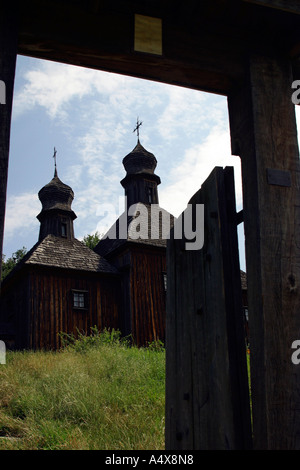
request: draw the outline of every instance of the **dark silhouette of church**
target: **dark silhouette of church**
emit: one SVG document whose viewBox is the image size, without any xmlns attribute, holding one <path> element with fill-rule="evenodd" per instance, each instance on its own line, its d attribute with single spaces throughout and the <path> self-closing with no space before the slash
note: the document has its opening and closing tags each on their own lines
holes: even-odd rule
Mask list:
<svg viewBox="0 0 300 470">
<path fill-rule="evenodd" d="M 43 207 L 37 217 L 40 223 L 39 240 L 4 280 L 1 287 L 0 338 L 10 347 L 18 349 L 58 349 L 61 345 L 60 333 L 90 333 L 91 328 L 95 326 L 100 330 L 107 328 L 119 329 L 124 336 L 131 335 L 133 342 L 138 345 L 145 345 L 158 340 L 165 341 L 166 292 L 166 241 L 174 220 L 173 216 L 159 206 L 158 189 L 160 178 L 155 173 L 157 162 L 156 157 L 142 146 L 138 137 L 137 146 L 122 160 L 126 173 L 121 183 L 125 191 L 125 210 L 93 251 L 75 237 L 73 223 L 76 216 L 71 207 L 74 196 L 72 189 L 59 179 L 56 166 L 53 179 L 40 190 L 38 195 Z"/>
</svg>

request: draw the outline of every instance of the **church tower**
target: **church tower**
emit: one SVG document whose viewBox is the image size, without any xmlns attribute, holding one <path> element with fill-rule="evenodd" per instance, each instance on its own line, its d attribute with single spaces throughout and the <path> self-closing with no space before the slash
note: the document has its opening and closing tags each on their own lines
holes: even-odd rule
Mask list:
<svg viewBox="0 0 300 470">
<path fill-rule="evenodd" d="M 121 181 L 121 185 L 125 188 L 125 195 L 127 198 L 127 206 L 129 207 L 134 204 L 138 203 L 149 204 L 157 204 L 159 203 L 157 186 L 160 184 L 161 180 L 154 172 L 157 165 L 156 157 L 142 146 L 138 138 L 137 145 L 129 154 L 125 156 L 122 162 L 126 171 L 126 177 Z"/>
<path fill-rule="evenodd" d="M 137 345 L 142 346 L 157 340 L 165 341 L 166 291 L 166 248 L 169 231 L 174 226 L 174 216 L 159 206 L 158 186 L 161 182 L 160 177 L 155 174 L 157 163 L 156 157 L 141 145 L 138 132 L 137 144 L 134 149 L 122 159 L 126 174 L 121 181 L 127 200 L 125 204 L 125 210 L 118 218 L 99 242 L 95 248 L 95 252 L 102 256 L 119 270 L 121 283 L 120 290 L 121 305 L 120 312 L 120 329 L 123 335 L 131 335 Z M 137 122 L 137 132 L 141 123 Z"/>
<path fill-rule="evenodd" d="M 41 224 L 40 226 L 39 241 L 43 240 L 49 234 L 67 239 L 74 239 L 74 232 L 73 221 L 77 217 L 71 208 L 71 205 L 74 198 L 74 194 L 72 188 L 65 184 L 58 178 L 57 169 L 55 163 L 55 170 L 53 179 L 40 190 L 38 194 L 40 200 L 42 204 L 42 209 L 37 217 Z"/>
</svg>

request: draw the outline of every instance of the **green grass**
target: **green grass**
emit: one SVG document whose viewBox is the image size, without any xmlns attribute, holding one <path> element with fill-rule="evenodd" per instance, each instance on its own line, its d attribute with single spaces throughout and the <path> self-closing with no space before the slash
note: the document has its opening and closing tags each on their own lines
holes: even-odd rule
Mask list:
<svg viewBox="0 0 300 470">
<path fill-rule="evenodd" d="M 7 365 L 0 365 L 0 450 L 9 449 L 31 450 L 40 449 L 117 450 L 164 449 L 165 366 L 165 350 L 159 347 L 142 348 L 130 347 L 120 341 L 116 336 L 98 335 L 94 333 L 88 338 L 68 338 L 69 346 L 57 352 L 7 352 Z"/>
</svg>

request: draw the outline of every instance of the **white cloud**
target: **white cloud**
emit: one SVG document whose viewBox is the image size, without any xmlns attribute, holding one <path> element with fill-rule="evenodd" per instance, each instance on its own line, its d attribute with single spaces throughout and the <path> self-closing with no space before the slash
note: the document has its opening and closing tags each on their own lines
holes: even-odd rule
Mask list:
<svg viewBox="0 0 300 470">
<path fill-rule="evenodd" d="M 95 92 L 108 94 L 112 93 L 117 89 L 122 81 L 122 77 L 106 72 L 102 72 L 69 65 L 43 61 L 36 61 L 36 66 L 25 73 L 24 78 L 26 81 L 24 87 L 17 92 L 14 97 L 14 114 L 17 116 L 38 106 L 44 107 L 51 118 L 59 117 L 65 117 L 67 112 L 66 105 L 73 99 L 80 100 L 84 97 Z"/>
<path fill-rule="evenodd" d="M 196 144 L 186 150 L 183 158 L 179 165 L 171 169 L 171 173 L 170 178 L 172 183 L 160 190 L 160 204 L 176 216 L 178 216 L 185 208 L 189 200 L 200 188 L 215 166 L 233 166 L 235 179 L 237 207 L 241 208 L 242 202 L 242 190 L 240 164 L 240 158 L 236 156 L 231 155 L 229 135 L 224 125 L 222 127 L 217 126 L 212 129 L 207 137 L 202 143 Z"/>
<path fill-rule="evenodd" d="M 8 198 L 6 205 L 5 230 L 5 238 L 9 239 L 16 236 L 20 237 L 27 231 L 34 232 L 35 239 L 36 237 L 37 239 L 39 223 L 36 218 L 41 209 L 41 204 L 38 198 L 37 194 L 29 192 L 14 196 Z"/>
<path fill-rule="evenodd" d="M 58 123 L 67 140 L 73 161 L 65 162 L 64 182 L 73 188 L 75 195 L 73 208 L 78 217 L 75 223 L 75 235 L 79 237 L 92 232 L 101 226 L 101 210 L 111 204 L 119 214 L 119 196 L 124 193 L 119 181 L 125 176 L 121 160 L 135 146 L 136 138 L 132 133 L 137 115 L 144 122 L 141 131 L 141 142 L 147 149 L 155 154 L 158 160 L 157 174 L 161 177 L 162 183 L 159 187 L 160 204 L 175 215 L 183 211 L 191 196 L 196 192 L 215 166 L 234 166 L 238 209 L 242 206 L 242 195 L 239 157 L 231 156 L 226 98 L 155 82 L 51 62 L 20 58 L 24 65 L 24 74 L 18 82 L 14 98 L 14 118 L 30 120 L 30 112 L 36 108 L 42 109 L 51 120 Z M 36 217 L 41 207 L 36 194 L 26 192 L 8 198 L 6 213 L 5 239 L 19 238 L 20 233 L 30 232 L 35 243 L 37 238 L 39 224 Z M 300 107 L 296 106 L 297 123 L 300 123 Z M 21 244 L 16 241 L 16 250 Z M 22 154 L 13 158 L 23 158 Z M 34 138 L 44 139 L 43 135 Z"/>
<path fill-rule="evenodd" d="M 118 211 L 118 197 L 124 193 L 119 181 L 125 176 L 122 159 L 135 146 L 136 138 L 132 133 L 137 115 L 142 120 L 141 139 L 143 145 L 158 157 L 158 173 L 163 182 L 159 189 L 161 205 L 176 215 L 182 211 L 189 199 L 198 189 L 215 165 L 233 165 L 236 157 L 230 157 L 229 133 L 227 123 L 227 106 L 224 98 L 164 84 L 45 61 L 31 62 L 24 74 L 24 85 L 16 91 L 14 101 L 14 117 L 25 119 L 35 107 L 43 108 L 51 120 L 56 120 L 69 140 L 72 160 L 64 170 L 64 182 L 73 188 L 75 195 L 73 208 L 78 217 L 75 227 L 76 236 L 92 233 L 99 222 L 99 207 L 112 202 Z M 8 208 L 7 231 L 11 233 L 18 230 L 18 222 L 11 213 L 18 202 L 25 207 L 28 193 L 13 200 Z M 28 227 L 39 211 L 39 206 L 31 212 L 27 212 L 23 227 Z"/>
</svg>

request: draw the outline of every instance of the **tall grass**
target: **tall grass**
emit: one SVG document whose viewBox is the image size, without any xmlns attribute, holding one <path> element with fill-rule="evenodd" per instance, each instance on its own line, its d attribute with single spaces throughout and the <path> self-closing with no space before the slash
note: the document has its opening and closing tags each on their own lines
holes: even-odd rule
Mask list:
<svg viewBox="0 0 300 470">
<path fill-rule="evenodd" d="M 0 365 L 0 449 L 66 449 L 91 450 L 103 449 L 119 450 L 164 449 L 165 355 L 163 348 L 158 347 L 142 348 L 130 347 L 117 336 L 108 332 L 99 335 L 94 331 L 90 337 L 68 337 L 66 346 L 58 352 L 7 352 L 7 365 Z"/>
</svg>

